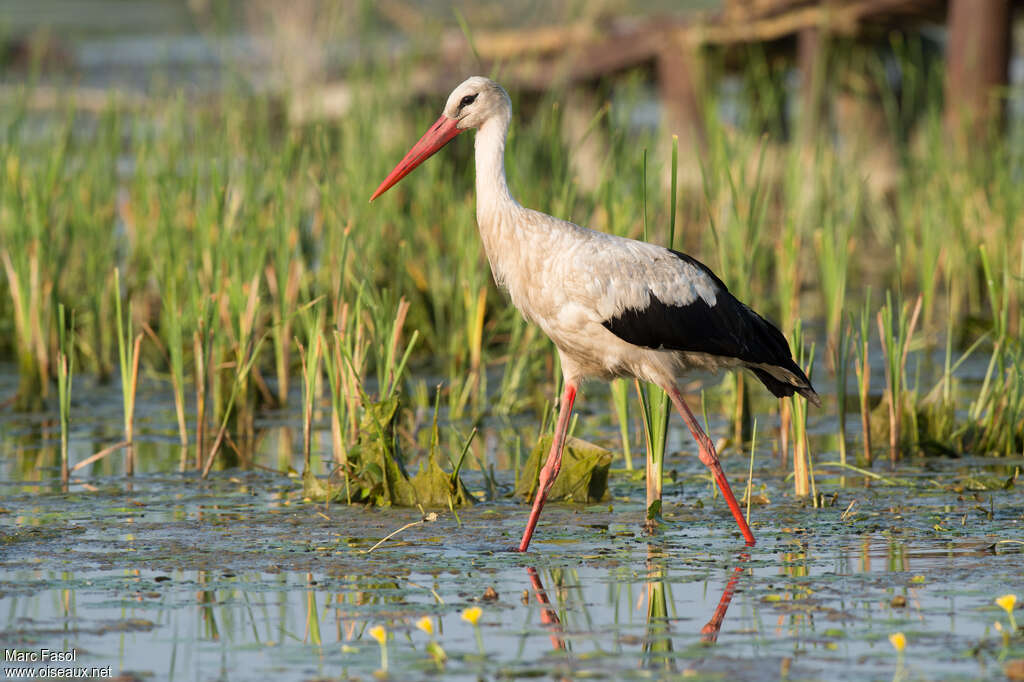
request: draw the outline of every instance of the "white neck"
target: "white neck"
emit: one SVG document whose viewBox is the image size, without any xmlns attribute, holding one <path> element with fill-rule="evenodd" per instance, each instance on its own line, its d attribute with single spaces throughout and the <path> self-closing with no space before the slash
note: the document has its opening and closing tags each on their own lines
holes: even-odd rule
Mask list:
<svg viewBox="0 0 1024 682">
<path fill-rule="evenodd" d="M 504 170 L 504 152 L 510 112 L 504 112 L 487 120 L 477 131 L 475 140 L 477 209 L 477 220 L 483 246 L 496 282 L 503 287 L 507 287 L 507 272 L 510 261 L 516 261 L 520 246 L 519 223 L 518 219 L 521 208 L 510 194 Z"/>
<path fill-rule="evenodd" d="M 503 113 L 489 119 L 477 130 L 475 141 L 477 216 L 482 230 L 501 214 L 510 212 L 518 205 L 511 196 L 507 183 L 504 166 L 504 151 L 510 117 L 509 113 Z"/>
</svg>

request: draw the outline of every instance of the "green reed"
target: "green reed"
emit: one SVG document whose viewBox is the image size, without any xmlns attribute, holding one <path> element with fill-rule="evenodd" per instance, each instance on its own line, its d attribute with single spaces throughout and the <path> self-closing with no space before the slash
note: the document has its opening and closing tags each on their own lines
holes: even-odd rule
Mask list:
<svg viewBox="0 0 1024 682">
<path fill-rule="evenodd" d="M 59 348 L 57 358 L 58 386 L 61 441 L 61 483 L 66 486 L 69 481 L 69 448 L 70 426 L 70 405 L 74 368 L 74 315 L 72 315 L 70 321 L 66 320 L 65 308 L 62 304 L 58 304 L 58 330 Z"/>
<path fill-rule="evenodd" d="M 845 466 L 847 457 L 846 434 L 847 402 L 848 402 L 847 387 L 850 365 L 851 355 L 853 351 L 854 337 L 847 318 L 841 317 L 834 341 L 831 345 L 831 357 L 833 370 L 836 402 L 837 434 L 840 462 Z"/>
<path fill-rule="evenodd" d="M 750 514 L 752 501 L 754 460 L 756 448 L 757 436 L 757 420 L 755 416 L 753 421 L 750 444 L 750 450 L 748 474 L 748 478 L 745 493 L 745 520 L 750 524 Z"/>
<path fill-rule="evenodd" d="M 211 359 L 215 329 L 213 325 L 214 308 L 210 297 L 194 292 L 192 302 L 194 326 L 192 333 L 193 369 L 193 384 L 195 392 L 195 449 L 194 468 L 198 471 L 203 468 L 203 457 L 207 440 L 207 432 L 209 413 L 207 402 L 212 374 L 211 370 L 212 366 Z"/>
<path fill-rule="evenodd" d="M 792 417 L 791 422 L 793 441 L 793 462 L 794 494 L 798 497 L 811 496 L 817 508 L 817 496 L 813 472 L 813 464 L 807 432 L 807 399 L 795 393 L 789 400 Z M 810 379 L 812 374 L 814 354 L 814 343 L 808 349 L 802 327 L 802 323 L 798 321 L 792 333 L 792 348 L 795 361 L 802 367 Z"/>
<path fill-rule="evenodd" d="M 174 400 L 175 413 L 182 456 L 179 468 L 184 471 L 187 465 L 187 451 L 189 440 L 186 411 L 185 390 L 185 343 L 184 330 L 187 324 L 183 318 L 185 311 L 180 300 L 177 283 L 171 275 L 165 273 L 161 289 L 165 293 L 162 303 L 161 318 L 166 334 L 166 347 L 147 325 L 147 327 L 156 344 L 160 344 L 167 360 Z"/>
<path fill-rule="evenodd" d="M 119 373 L 122 391 L 125 456 L 125 475 L 133 477 L 135 468 L 134 430 L 135 422 L 135 411 L 141 353 L 141 345 L 144 335 L 141 331 L 133 337 L 132 309 L 130 303 L 126 315 L 122 311 L 122 297 L 120 271 L 116 267 L 113 274 L 112 284 L 115 306 L 116 334 L 118 353 Z"/>
<path fill-rule="evenodd" d="M 854 364 L 857 382 L 859 409 L 861 419 L 863 463 L 869 465 L 872 461 L 872 453 L 870 403 L 871 367 L 870 359 L 871 317 L 870 313 L 871 295 L 869 287 L 865 295 L 865 299 L 858 317 L 859 325 L 857 329 L 857 344 L 855 348 Z"/>
<path fill-rule="evenodd" d="M 331 442 L 332 458 L 335 465 L 344 467 L 348 461 L 346 432 L 351 430 L 347 415 L 355 409 L 351 407 L 349 401 L 354 400 L 354 396 L 347 392 L 345 387 L 348 382 L 348 369 L 342 358 L 341 343 L 341 331 L 344 327 L 344 319 L 337 328 L 324 332 L 325 339 L 321 341 L 323 348 L 323 362 L 326 373 L 327 383 L 331 404 Z"/>
<path fill-rule="evenodd" d="M 305 472 L 311 471 L 310 466 L 312 449 L 314 412 L 318 395 L 318 382 L 321 372 L 321 363 L 323 355 L 323 319 L 322 306 L 316 304 L 314 312 L 307 312 L 305 321 L 306 345 L 296 338 L 296 343 L 303 359 L 302 390 L 303 458 Z"/>
<path fill-rule="evenodd" d="M 1008 456 L 1017 451 L 1024 451 L 1024 371 L 1022 367 L 1024 348 L 1019 338 L 1010 331 L 1012 301 L 1021 299 L 1021 293 L 1024 289 L 1024 264 L 1018 263 L 1020 274 L 1011 275 L 1009 270 L 1010 252 L 1003 252 L 1004 265 L 1001 278 L 996 276 L 983 245 L 979 250 L 989 301 L 993 315 L 993 347 L 981 389 L 968 408 L 969 422 L 981 431 L 972 435 L 972 447 L 977 451 Z"/>
<path fill-rule="evenodd" d="M 86 115 L 66 100 L 56 115 L 29 113 L 21 103 L 0 112 L 0 327 L 0 357 L 16 360 L 20 379 L 16 407 L 39 410 L 59 380 L 57 303 L 75 311 L 74 368 L 104 377 L 123 362 L 121 377 L 170 370 L 179 440 L 187 443 L 191 427 L 200 469 L 216 438 L 251 450 L 254 415 L 265 406 L 285 403 L 304 355 L 295 347 L 295 311 L 322 297 L 327 306 L 323 350 L 332 399 L 338 386 L 338 430 L 348 438 L 358 423 L 356 380 L 371 372 L 385 386 L 395 386 L 394 369 L 411 365 L 443 380 L 449 418 L 541 411 L 552 380 L 550 346 L 535 326 L 525 324 L 492 283 L 475 228 L 471 137 L 467 133 L 372 206 L 365 202 L 373 187 L 437 114 L 441 98 L 421 104 L 402 99 L 402 79 L 383 79 L 373 67 L 354 73 L 356 99 L 349 114 L 335 121 L 305 125 L 282 123 L 271 98 L 232 88 L 199 103 L 179 94 L 155 95 L 151 107 Z M 671 190 L 654 181 L 641 192 L 613 171 L 636 166 L 636 147 L 662 148 L 654 133 L 630 126 L 632 112 L 644 103 L 644 78 L 633 74 L 616 83 L 610 106 L 598 103 L 585 135 L 602 146 L 596 188 L 575 177 L 559 90 L 534 103 L 511 87 L 518 114 L 507 145 L 509 184 L 522 203 L 610 232 L 639 237 L 647 223 L 652 241 L 679 244 L 713 266 L 739 297 L 789 330 L 797 318 L 824 321 L 837 388 L 842 385 L 842 311 L 858 311 L 867 286 L 922 296 L 919 344 L 947 327 L 948 358 L 988 333 L 992 352 L 981 394 L 972 397 L 963 382 L 945 381 L 945 398 L 996 453 L 1014 452 L 1021 293 L 1022 195 L 1017 189 L 1024 158 L 1020 145 L 1000 144 L 978 164 L 946 146 L 930 75 L 915 72 L 914 98 L 923 108 L 912 144 L 905 110 L 891 106 L 899 179 L 884 195 L 869 191 L 865 171 L 822 138 L 798 154 L 767 125 L 777 107 L 777 75 L 761 62 L 744 92 L 767 105 L 733 127 L 708 118 L 708 151 L 679 150 L 684 162 L 699 156 L 702 172 L 696 185 L 677 179 Z M 852 342 L 866 450 L 870 457 L 869 398 L 871 359 L 863 327 Z M 740 380 L 726 385 L 725 409 L 742 439 L 752 400 L 765 400 Z M 388 357 L 398 300 L 409 301 L 402 327 L 417 342 Z M 136 330 L 148 328 L 166 349 L 166 358 L 143 343 L 135 353 Z M 625 452 L 629 439 L 629 409 L 617 413 Z M 110 273 L 118 267 L 122 293 L 111 301 Z M 356 371 L 346 370 L 337 343 L 347 344 Z M 195 416 L 185 414 L 187 382 L 195 393 Z M 625 405 L 626 386 L 613 387 L 614 403 Z M 427 391 L 413 391 L 414 406 L 425 407 Z M 344 330 L 336 326 L 342 309 L 349 310 Z"/>
<path fill-rule="evenodd" d="M 624 463 L 627 470 L 633 470 L 629 416 L 629 391 L 630 385 L 626 379 L 616 379 L 611 382 L 610 387 L 611 398 L 614 411 L 619 427 L 621 444 L 623 452 Z"/>
<path fill-rule="evenodd" d="M 908 303 L 904 303 L 897 309 L 893 301 L 891 293 L 887 291 L 885 304 L 877 314 L 877 322 L 879 337 L 885 362 L 886 398 L 888 408 L 890 460 L 894 463 L 901 457 L 903 430 L 903 418 L 907 408 L 909 397 L 906 379 L 906 366 L 912 338 L 919 318 L 923 297 L 919 295 L 913 307 Z"/>
<path fill-rule="evenodd" d="M 266 337 L 264 335 L 258 338 L 249 336 L 246 348 L 238 350 L 239 364 L 231 366 L 232 371 L 227 389 L 228 394 L 220 412 L 221 416 L 217 434 L 202 465 L 202 474 L 204 478 L 208 475 L 226 439 L 231 439 L 229 428 L 231 419 L 234 414 L 233 409 L 238 398 L 249 384 L 249 378 Z M 231 448 L 243 456 L 249 453 L 239 451 L 237 445 Z"/>
</svg>

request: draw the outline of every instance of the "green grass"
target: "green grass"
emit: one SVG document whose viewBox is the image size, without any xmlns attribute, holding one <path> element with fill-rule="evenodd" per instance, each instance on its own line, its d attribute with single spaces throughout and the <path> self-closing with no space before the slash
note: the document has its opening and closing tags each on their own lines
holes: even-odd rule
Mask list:
<svg viewBox="0 0 1024 682">
<path fill-rule="evenodd" d="M 476 234 L 471 140 L 465 135 L 371 206 L 368 194 L 436 114 L 443 98 L 421 104 L 402 102 L 395 88 L 359 88 L 350 114 L 336 121 L 292 127 L 282 123 L 269 99 L 229 90 L 196 106 L 173 94 L 140 111 L 112 110 L 90 119 L 65 101 L 60 114 L 39 118 L 17 103 L 0 111 L 0 328 L 11 331 L 0 352 L 19 367 L 18 408 L 38 410 L 49 404 L 61 365 L 58 304 L 71 313 L 75 372 L 107 377 L 117 372 L 124 383 L 126 440 L 131 440 L 134 364 L 173 383 L 180 441 L 194 448 L 193 465 L 208 468 L 226 438 L 243 459 L 254 444 L 254 415 L 265 406 L 282 405 L 319 364 L 311 354 L 318 347 L 331 396 L 335 463 L 340 463 L 358 420 L 358 386 L 381 397 L 400 389 L 425 410 L 437 378 L 447 418 L 476 422 L 486 415 L 541 410 L 553 391 L 550 342 L 522 321 L 494 286 Z M 738 128 L 720 122 L 713 97 L 707 103 L 708 151 L 680 150 L 684 161 L 698 163 L 703 181 L 669 192 L 668 137 L 628 127 L 629 114 L 644 102 L 639 80 L 629 77 L 595 114 L 586 135 L 599 137 L 605 156 L 596 188 L 577 182 L 557 91 L 529 105 L 511 92 L 518 112 L 507 148 L 510 185 L 522 203 L 600 229 L 640 238 L 647 225 L 651 242 L 676 244 L 714 268 L 739 297 L 789 331 L 801 318 L 807 345 L 835 349 L 817 383 L 844 386 L 850 352 L 869 409 L 869 363 L 887 361 L 890 390 L 907 387 L 897 360 L 949 344 L 950 354 L 986 337 L 974 350 L 992 358 L 979 393 L 944 371 L 944 404 L 965 417 L 933 433 L 919 423 L 908 444 L 964 428 L 963 447 L 995 454 L 1019 453 L 1022 429 L 1021 326 L 1024 226 L 1020 188 L 1024 145 L 995 144 L 983 164 L 950 150 L 931 96 L 911 127 L 902 114 L 890 116 L 899 151 L 899 179 L 888 195 L 870 192 L 864 171 L 822 136 L 803 146 L 785 144 L 764 113 L 745 117 Z M 753 381 L 740 379 L 711 401 L 735 423 L 738 439 L 748 438 L 750 416 L 780 409 Z M 921 321 L 911 345 L 899 307 L 871 300 L 869 291 L 901 291 L 900 301 L 922 296 Z M 851 314 L 871 321 L 882 308 L 892 346 L 870 356 L 864 328 L 841 323 Z M 744 91 L 763 104 L 775 80 L 770 74 Z M 645 196 L 637 149 L 651 149 Z M 940 88 L 928 74 L 916 74 L 917 89 Z M 322 315 L 299 314 L 315 302 Z M 137 344 L 131 330 L 152 331 Z M 195 394 L 193 414 L 187 414 L 187 393 Z"/>
<path fill-rule="evenodd" d="M 73 319 L 68 323 L 63 305 L 58 305 L 58 333 L 59 345 L 57 358 L 58 362 L 58 381 L 61 446 L 61 485 L 68 485 L 70 468 L 69 461 L 70 414 L 70 402 L 72 389 L 74 366 L 74 335 L 67 330 L 69 326 L 73 331 L 74 325 Z"/>
</svg>

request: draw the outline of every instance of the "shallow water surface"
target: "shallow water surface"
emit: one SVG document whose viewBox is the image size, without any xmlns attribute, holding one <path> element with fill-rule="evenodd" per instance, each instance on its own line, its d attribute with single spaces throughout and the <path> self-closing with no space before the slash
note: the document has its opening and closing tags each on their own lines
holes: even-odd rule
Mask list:
<svg viewBox="0 0 1024 682">
<path fill-rule="evenodd" d="M 960 470 L 906 472 L 908 487 L 823 484 L 836 504 L 816 511 L 788 498 L 786 482 L 761 476 L 769 503 L 751 510 L 758 546 L 744 549 L 729 513 L 688 460 L 679 460 L 684 482 L 666 490 L 665 527 L 651 536 L 640 527 L 642 493 L 633 482 L 613 481 L 613 502 L 589 507 L 553 505 L 546 510 L 529 554 L 501 551 L 518 538 L 527 510 L 519 505 L 495 501 L 415 525 L 368 553 L 383 536 L 421 517 L 418 511 L 361 509 L 303 503 L 294 480 L 267 473 L 221 473 L 206 481 L 188 474 L 95 479 L 66 493 L 23 483 L 5 485 L 0 524 L 0 637 L 6 650 L 76 650 L 76 666 L 98 666 L 154 680 L 367 679 L 382 667 L 381 648 L 368 632 L 377 624 L 387 629 L 387 663 L 393 679 L 427 679 L 443 670 L 447 679 L 548 677 L 616 679 L 672 678 L 693 675 L 722 679 L 1001 679 L 1003 660 L 1023 655 L 1019 637 L 1006 645 L 993 623 L 1009 624 L 993 598 L 1008 592 L 1024 593 L 1020 544 L 1024 499 L 1014 489 L 975 493 L 962 489 Z M 414 625 L 426 615 L 448 658 L 441 669 L 426 653 L 429 636 Z M 482 609 L 478 632 L 460 616 L 471 605 Z M 887 638 L 902 631 L 909 641 L 901 658 Z"/>
</svg>

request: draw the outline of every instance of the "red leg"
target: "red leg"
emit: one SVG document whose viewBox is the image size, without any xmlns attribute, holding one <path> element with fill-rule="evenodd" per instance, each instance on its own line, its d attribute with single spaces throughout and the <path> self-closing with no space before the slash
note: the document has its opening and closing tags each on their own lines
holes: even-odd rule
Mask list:
<svg viewBox="0 0 1024 682">
<path fill-rule="evenodd" d="M 540 472 L 538 485 L 530 516 L 519 547 L 517 551 L 526 552 L 548 493 L 560 469 L 562 452 L 574 401 L 577 389 L 572 383 L 566 385 L 560 407 L 557 425 L 549 455 L 545 464 Z"/>
<path fill-rule="evenodd" d="M 672 386 L 665 389 L 680 414 L 686 423 L 699 448 L 699 456 L 702 462 L 708 467 L 724 498 L 731 511 L 748 546 L 754 546 L 756 541 L 742 513 L 726 478 L 713 444 L 710 439 L 704 432 L 676 387 Z"/>
</svg>

